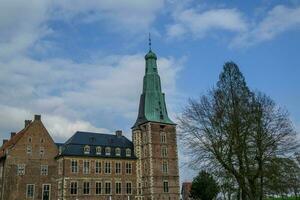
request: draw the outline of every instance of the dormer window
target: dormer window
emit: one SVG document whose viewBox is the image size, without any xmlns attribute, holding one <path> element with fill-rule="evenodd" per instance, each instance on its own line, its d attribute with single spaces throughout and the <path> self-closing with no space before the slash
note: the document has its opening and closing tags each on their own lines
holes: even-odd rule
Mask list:
<svg viewBox="0 0 300 200">
<path fill-rule="evenodd" d="M 121 156 L 121 149 L 120 148 L 116 148 L 115 151 L 115 155 L 117 156 Z"/>
<path fill-rule="evenodd" d="M 84 154 L 89 154 L 90 152 L 90 146 L 86 145 L 84 148 Z"/>
<path fill-rule="evenodd" d="M 130 157 L 131 155 L 131 149 L 126 149 L 126 157 Z"/>
<path fill-rule="evenodd" d="M 98 146 L 96 148 L 96 155 L 101 155 L 101 148 L 102 147 Z"/>
<path fill-rule="evenodd" d="M 111 148 L 110 147 L 106 147 L 105 150 L 105 154 L 106 156 L 110 156 L 111 154 Z"/>
</svg>

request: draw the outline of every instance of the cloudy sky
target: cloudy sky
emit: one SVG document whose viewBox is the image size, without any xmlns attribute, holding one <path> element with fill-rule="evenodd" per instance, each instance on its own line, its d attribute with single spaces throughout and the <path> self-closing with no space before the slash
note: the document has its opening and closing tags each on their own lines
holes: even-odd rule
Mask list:
<svg viewBox="0 0 300 200">
<path fill-rule="evenodd" d="M 84 0 L 0 0 L 0 139 L 9 137 L 10 132 L 21 130 L 25 119 L 32 119 L 34 114 L 41 114 L 46 127 L 57 142 L 63 142 L 77 130 L 96 131 L 109 133 L 121 128 L 130 139 L 130 129 L 137 115 L 138 102 L 142 87 L 142 79 L 144 71 L 144 56 L 148 49 L 148 32 L 152 34 L 152 47 L 158 56 L 159 69 L 170 115 L 174 119 L 182 109 L 189 97 L 196 97 L 207 92 L 216 82 L 225 61 L 234 61 L 239 65 L 250 87 L 266 93 L 276 101 L 278 105 L 288 110 L 295 127 L 300 131 L 300 54 L 300 0 L 277 1 L 273 0 L 232 1 L 176 0 L 118 0 L 112 1 Z M 183 158 L 181 147 L 180 160 L 182 180 L 187 180 L 193 176 L 193 172 L 183 173 L 185 169 L 184 162 L 187 158 Z"/>
</svg>

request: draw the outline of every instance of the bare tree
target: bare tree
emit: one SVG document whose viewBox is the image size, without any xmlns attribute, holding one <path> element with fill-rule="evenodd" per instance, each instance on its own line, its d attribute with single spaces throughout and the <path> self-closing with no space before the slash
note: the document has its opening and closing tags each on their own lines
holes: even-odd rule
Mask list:
<svg viewBox="0 0 300 200">
<path fill-rule="evenodd" d="M 264 178 L 264 168 L 274 157 L 281 156 L 288 156 L 297 148 L 297 144 L 294 139 L 296 133 L 292 126 L 287 113 L 278 108 L 270 98 L 263 94 L 250 91 L 242 74 L 236 64 L 229 62 L 224 65 L 223 71 L 220 75 L 216 88 L 212 89 L 207 95 L 203 95 L 199 100 L 191 99 L 185 108 L 181 117 L 179 117 L 180 135 L 187 148 L 189 153 L 193 160 L 193 165 L 196 164 L 204 168 L 217 166 L 222 168 L 235 179 L 241 191 L 241 199 L 247 199 L 254 200 L 263 198 Z"/>
</svg>

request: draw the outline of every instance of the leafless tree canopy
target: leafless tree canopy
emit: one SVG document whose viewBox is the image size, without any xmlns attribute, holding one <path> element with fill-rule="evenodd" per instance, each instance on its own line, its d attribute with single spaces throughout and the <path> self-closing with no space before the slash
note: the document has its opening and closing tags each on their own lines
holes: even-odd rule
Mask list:
<svg viewBox="0 0 300 200">
<path fill-rule="evenodd" d="M 278 157 L 289 157 L 297 149 L 296 134 L 286 112 L 278 107 L 272 99 L 262 93 L 256 92 L 252 92 L 248 87 L 242 74 L 236 64 L 230 62 L 225 64 L 216 86 L 206 95 L 201 96 L 200 99 L 190 99 L 182 114 L 179 118 L 180 136 L 189 154 L 193 160 L 192 165 L 202 168 L 221 169 L 234 178 L 240 189 L 242 199 L 261 199 L 263 198 L 266 173 L 264 168 Z"/>
</svg>

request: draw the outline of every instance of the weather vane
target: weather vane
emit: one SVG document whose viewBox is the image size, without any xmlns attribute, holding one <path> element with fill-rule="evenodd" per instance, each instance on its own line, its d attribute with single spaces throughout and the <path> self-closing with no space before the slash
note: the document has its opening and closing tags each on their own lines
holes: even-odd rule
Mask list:
<svg viewBox="0 0 300 200">
<path fill-rule="evenodd" d="M 151 35 L 149 31 L 149 49 L 151 52 Z"/>
</svg>

